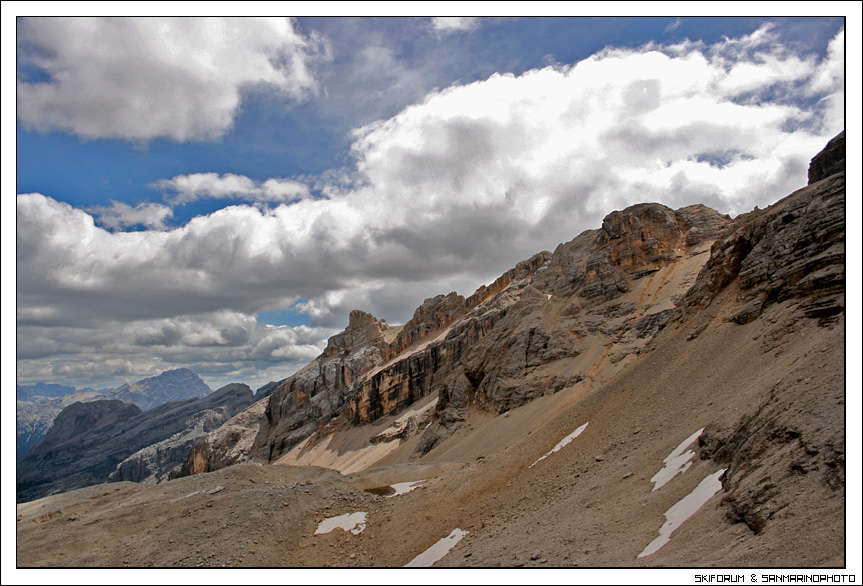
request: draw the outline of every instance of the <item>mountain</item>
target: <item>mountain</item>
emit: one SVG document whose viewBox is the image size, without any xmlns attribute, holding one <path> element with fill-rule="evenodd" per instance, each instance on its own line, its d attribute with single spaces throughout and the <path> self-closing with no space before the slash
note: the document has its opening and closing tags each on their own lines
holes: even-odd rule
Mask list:
<svg viewBox="0 0 863 586">
<path fill-rule="evenodd" d="M 192 398 L 201 398 L 211 393 L 210 387 L 203 382 L 197 374 L 187 368 L 182 368 L 166 371 L 157 376 L 144 379 L 132 384 L 126 384 L 104 394 L 104 398 L 119 400 L 137 405 L 145 411 L 168 402 L 180 401 Z"/>
<path fill-rule="evenodd" d="M 454 293 L 428 298 L 405 326 L 394 326 L 358 309 L 318 358 L 196 443 L 171 481 L 149 487 L 120 482 L 113 491 L 95 487 L 18 505 L 18 565 L 294 566 L 655 567 L 841 567 L 845 565 L 845 188 L 843 132 L 811 161 L 808 185 L 768 207 L 730 218 L 700 205 L 675 210 L 650 202 L 608 214 L 600 227 L 526 260 L 466 299 Z M 46 544 L 92 544 L 60 558 Z M 148 514 L 131 528 L 127 520 L 143 507 Z M 325 532 L 339 520 L 346 529 Z"/>
<path fill-rule="evenodd" d="M 16 462 L 20 462 L 26 454 L 28 450 L 43 438 L 62 409 L 77 401 L 110 400 L 119 400 L 137 405 L 143 410 L 147 410 L 167 402 L 204 397 L 212 391 L 194 372 L 186 368 L 162 372 L 159 376 L 143 379 L 131 385 L 125 384 L 116 389 L 95 391 L 89 388 L 78 390 L 74 387 L 55 384 L 37 383 L 33 385 L 17 385 L 16 424 L 17 429 L 16 446 Z"/>
<path fill-rule="evenodd" d="M 732 221 L 701 205 L 675 211 L 659 204 L 640 204 L 609 215 L 600 230 L 588 231 L 551 253 L 542 252 L 521 263 L 467 299 L 454 293 L 427 299 L 403 327 L 393 327 L 362 311 L 353 311 L 345 331 L 330 338 L 327 348 L 315 361 L 276 387 L 255 423 L 245 424 L 245 430 L 256 429 L 251 449 L 236 454 L 231 442 L 251 443 L 246 434 L 215 432 L 196 446 L 183 469 L 187 473 L 210 471 L 241 461 L 274 462 L 306 439 L 313 443 L 328 434 L 334 418 L 347 425 L 363 425 L 400 411 L 429 395 L 438 396 L 431 425 L 425 428 L 415 450 L 417 455 L 427 454 L 464 422 L 469 406 L 498 414 L 574 385 L 584 390 L 595 384 L 593 372 L 602 367 L 608 373 L 623 368 L 637 355 L 674 309 L 674 299 L 695 277 L 707 259 L 711 243 Z"/>
<path fill-rule="evenodd" d="M 27 401 L 19 399 L 16 403 L 16 462 L 20 462 L 30 448 L 42 440 L 50 428 L 55 418 L 64 408 L 73 403 L 94 400 L 100 397 L 99 393 L 86 391 L 74 392 L 74 387 L 61 387 L 65 389 L 73 389 L 73 393 L 53 398 L 44 398 L 44 395 L 30 395 L 31 400 Z"/>
<path fill-rule="evenodd" d="M 58 398 L 80 392 L 91 392 L 98 393 L 106 391 L 96 391 L 90 388 L 77 389 L 72 386 L 39 382 L 31 385 L 16 385 L 16 397 L 18 401 L 23 401 L 27 402 L 44 400 L 52 398 Z"/>
<path fill-rule="evenodd" d="M 17 467 L 17 499 L 23 501 L 94 484 L 119 480 L 154 481 L 166 477 L 171 469 L 182 462 L 192 443 L 208 431 L 215 428 L 251 403 L 253 394 L 247 385 L 231 384 L 205 397 L 166 403 L 144 412 L 136 405 L 116 400 L 101 399 L 84 403 L 76 402 L 63 409 L 57 416 L 44 439 L 30 450 Z"/>
</svg>

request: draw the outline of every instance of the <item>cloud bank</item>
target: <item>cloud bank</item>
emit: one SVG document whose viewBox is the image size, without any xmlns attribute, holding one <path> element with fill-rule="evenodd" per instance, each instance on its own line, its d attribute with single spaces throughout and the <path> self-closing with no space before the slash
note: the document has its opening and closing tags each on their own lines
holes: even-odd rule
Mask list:
<svg viewBox="0 0 863 586">
<path fill-rule="evenodd" d="M 87 139 L 106 138 L 143 142 L 162 137 L 180 141 L 214 140 L 230 129 L 245 91 L 274 91 L 294 102 L 305 99 L 319 90 L 314 75 L 314 64 L 327 56 L 327 46 L 320 38 L 300 36 L 289 18 L 83 18 L 23 18 L 18 25 L 19 74 L 17 84 L 17 116 L 26 128 L 41 131 L 63 130 Z"/>
<path fill-rule="evenodd" d="M 171 203 L 231 194 L 278 205 L 233 205 L 170 230 L 111 232 L 97 225 L 90 214 L 40 194 L 18 195 L 18 303 L 19 379 L 62 367 L 96 371 L 125 356 L 115 368 L 152 368 L 152 356 L 178 364 L 198 364 L 216 375 L 252 372 L 242 365 L 299 365 L 317 353 L 315 341 L 346 325 L 348 311 L 357 306 L 395 323 L 406 321 L 423 298 L 455 289 L 467 295 L 522 259 L 600 225 L 603 215 L 637 202 L 656 201 L 675 207 L 701 202 L 731 215 L 769 204 L 805 184 L 809 160 L 842 126 L 844 107 L 843 32 L 836 36 L 825 60 L 785 48 L 766 26 L 751 35 L 708 46 L 688 41 L 676 45 L 606 50 L 572 66 L 531 70 L 520 76 L 498 74 L 482 81 L 439 90 L 394 116 L 354 131 L 351 164 L 338 184 L 322 176 L 313 198 L 290 178 L 256 182 L 246 177 L 211 173 L 176 177 L 159 182 Z M 292 307 L 313 317 L 312 327 L 274 329 L 254 321 L 255 312 Z M 74 360 L 53 358 L 59 352 L 74 356 Z"/>
</svg>

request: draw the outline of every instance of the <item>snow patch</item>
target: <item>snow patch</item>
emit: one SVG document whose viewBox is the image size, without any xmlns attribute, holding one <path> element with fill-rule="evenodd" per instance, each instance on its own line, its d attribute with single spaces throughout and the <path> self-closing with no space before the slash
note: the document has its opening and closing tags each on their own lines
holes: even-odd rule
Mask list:
<svg viewBox="0 0 863 586">
<path fill-rule="evenodd" d="M 426 480 L 417 480 L 419 481 L 397 483 L 390 486 L 395 492 L 391 494 L 387 495 L 388 498 L 405 494 L 421 486 Z"/>
<path fill-rule="evenodd" d="M 589 422 L 585 422 L 584 424 L 565 437 L 548 452 L 528 467 L 531 468 L 536 465 L 536 464 L 550 455 L 558 451 L 567 445 L 581 434 L 588 425 Z"/>
<path fill-rule="evenodd" d="M 355 535 L 361 534 L 366 527 L 367 512 L 356 512 L 354 513 L 348 513 L 334 517 L 328 518 L 321 521 L 314 534 L 316 535 L 328 533 L 338 528 L 348 531 Z"/>
<path fill-rule="evenodd" d="M 671 533 L 696 512 L 712 497 L 723 488 L 719 479 L 727 469 L 721 469 L 702 480 L 693 491 L 670 508 L 665 512 L 666 521 L 659 531 L 660 535 L 649 544 L 637 557 L 641 558 L 653 554 L 670 540 Z"/>
<path fill-rule="evenodd" d="M 672 478 L 679 473 L 685 472 L 691 464 L 691 460 L 695 455 L 692 450 L 685 450 L 688 446 L 695 442 L 705 428 L 701 428 L 686 439 L 663 460 L 666 465 L 650 479 L 654 484 L 652 491 L 654 491 L 666 484 Z"/>
<path fill-rule="evenodd" d="M 441 539 L 426 550 L 407 563 L 404 567 L 430 567 L 445 556 L 461 539 L 470 532 L 456 528 L 448 536 Z"/>
</svg>

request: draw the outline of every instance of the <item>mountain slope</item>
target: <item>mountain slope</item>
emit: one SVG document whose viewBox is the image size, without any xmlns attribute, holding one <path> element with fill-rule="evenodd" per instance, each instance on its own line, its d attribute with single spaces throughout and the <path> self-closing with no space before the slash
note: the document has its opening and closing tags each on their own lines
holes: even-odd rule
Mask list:
<svg viewBox="0 0 863 586">
<path fill-rule="evenodd" d="M 184 474 L 209 471 L 241 461 L 273 462 L 308 438 L 325 437 L 333 426 L 366 424 L 400 411 L 432 393 L 439 397 L 433 419 L 416 449 L 419 456 L 430 451 L 460 425 L 469 403 L 498 414 L 539 397 L 581 383 L 584 390 L 596 383 L 596 372 L 622 368 L 645 344 L 674 305 L 673 300 L 694 279 L 707 257 L 711 241 L 731 220 L 701 205 L 674 211 L 659 204 L 642 204 L 608 215 L 601 230 L 588 231 L 551 253 L 543 252 L 523 262 L 467 299 L 452 293 L 427 299 L 407 324 L 396 329 L 366 313 L 353 311 L 347 330 L 331 339 L 323 355 L 298 373 L 281 383 L 267 400 L 254 424 L 249 424 L 244 434 L 215 432 L 196 446 L 184 465 Z M 241 438 L 252 447 L 238 452 L 231 444 Z"/>
</svg>

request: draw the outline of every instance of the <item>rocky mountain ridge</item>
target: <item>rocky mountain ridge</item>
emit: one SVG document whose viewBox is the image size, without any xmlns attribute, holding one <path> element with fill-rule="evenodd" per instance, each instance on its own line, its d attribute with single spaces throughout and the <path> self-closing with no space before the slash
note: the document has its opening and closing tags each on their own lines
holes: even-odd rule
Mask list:
<svg viewBox="0 0 863 586">
<path fill-rule="evenodd" d="M 691 282 L 707 256 L 708 245 L 732 220 L 702 205 L 690 206 L 674 211 L 660 204 L 641 204 L 607 215 L 600 230 L 588 231 L 551 253 L 543 251 L 518 264 L 489 286 L 484 286 L 467 299 L 453 292 L 427 299 L 404 326 L 394 328 L 364 312 L 353 310 L 346 331 L 331 338 L 325 351 L 308 366 L 279 384 L 263 406 L 255 406 L 256 420 L 250 423 L 251 413 L 244 414 L 245 425 L 212 433 L 193 449 L 180 474 L 200 473 L 243 461 L 274 462 L 307 438 L 324 437 L 338 421 L 360 426 L 401 411 L 433 392 L 439 399 L 431 424 L 425 429 L 416 455 L 428 453 L 462 423 L 469 404 L 498 414 L 591 377 L 586 368 L 599 357 L 587 349 L 617 344 L 615 355 L 602 358 L 616 363 L 635 353 L 658 328 L 664 314 L 673 307 L 667 283 Z M 631 293 L 647 284 L 656 303 L 644 303 Z M 613 302 L 627 295 L 625 303 Z"/>
<path fill-rule="evenodd" d="M 132 384 L 125 384 L 104 394 L 104 398 L 110 400 L 118 400 L 136 405 L 145 411 L 166 403 L 194 398 L 202 398 L 213 392 L 210 388 L 198 375 L 188 368 L 180 368 L 163 372 L 156 376 L 143 379 Z"/>
</svg>

